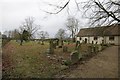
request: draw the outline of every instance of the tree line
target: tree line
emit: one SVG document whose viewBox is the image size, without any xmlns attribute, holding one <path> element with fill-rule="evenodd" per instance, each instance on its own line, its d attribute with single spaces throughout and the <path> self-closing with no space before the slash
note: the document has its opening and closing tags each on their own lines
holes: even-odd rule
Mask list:
<svg viewBox="0 0 120 80">
<path fill-rule="evenodd" d="M 7 38 L 15 40 L 20 42 L 20 45 L 24 44 L 23 43 L 23 41 L 29 41 L 35 39 L 35 35 L 37 35 L 37 38 L 41 39 L 42 43 L 43 44 L 44 44 L 44 40 L 47 38 L 49 38 L 49 33 L 46 31 L 44 31 L 40 30 L 41 26 L 37 24 L 35 24 L 35 18 L 33 17 L 29 17 L 25 19 L 23 23 L 22 23 L 18 29 L 11 30 L 7 31 L 4 31 L 3 36 L 3 37 L 9 39 Z M 78 20 L 73 17 L 69 17 L 67 20 L 66 24 L 65 22 L 66 26 L 66 29 L 64 29 L 60 28 L 57 32 L 55 36 L 55 38 L 62 39 L 62 40 L 68 38 L 72 38 L 72 41 L 75 42 L 75 37 L 77 33 L 79 28 L 78 24 Z M 69 34 L 65 32 L 68 31 L 69 31 Z"/>
</svg>

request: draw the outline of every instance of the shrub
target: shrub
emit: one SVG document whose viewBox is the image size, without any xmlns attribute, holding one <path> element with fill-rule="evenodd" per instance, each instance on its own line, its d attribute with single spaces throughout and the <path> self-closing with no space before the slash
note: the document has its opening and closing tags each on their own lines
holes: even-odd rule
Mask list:
<svg viewBox="0 0 120 80">
<path fill-rule="evenodd" d="M 71 65 L 72 62 L 69 60 L 64 60 L 63 62 L 63 66 L 64 65 L 68 66 Z"/>
<path fill-rule="evenodd" d="M 11 40 L 9 39 L 2 39 L 2 47 L 6 45 L 4 44 L 6 44 Z"/>
</svg>

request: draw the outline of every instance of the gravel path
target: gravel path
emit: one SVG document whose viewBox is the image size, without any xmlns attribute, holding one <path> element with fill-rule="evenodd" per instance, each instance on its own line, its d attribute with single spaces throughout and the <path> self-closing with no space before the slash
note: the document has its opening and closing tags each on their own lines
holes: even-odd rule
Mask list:
<svg viewBox="0 0 120 80">
<path fill-rule="evenodd" d="M 77 67 L 71 70 L 69 70 L 63 74 L 61 75 L 65 77 L 76 78 L 117 78 L 118 76 L 118 46 L 111 46 L 113 47 L 109 47 L 105 49 L 105 50 L 101 52 L 97 55 L 92 58 L 83 64 L 78 65 Z"/>
</svg>

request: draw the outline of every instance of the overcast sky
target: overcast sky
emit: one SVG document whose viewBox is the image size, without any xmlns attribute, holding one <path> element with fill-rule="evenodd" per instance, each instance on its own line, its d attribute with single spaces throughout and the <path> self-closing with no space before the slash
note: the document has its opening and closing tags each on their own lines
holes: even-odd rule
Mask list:
<svg viewBox="0 0 120 80">
<path fill-rule="evenodd" d="M 57 32 L 59 28 L 64 28 L 65 30 L 65 23 L 68 16 L 67 11 L 67 9 L 65 9 L 61 12 L 60 13 L 55 15 L 56 14 L 49 15 L 51 14 L 48 14 L 41 10 L 43 10 L 51 12 L 55 12 L 59 10 L 57 8 L 53 6 L 53 7 L 48 5 L 47 3 L 63 6 L 68 0 L 1 0 L 0 3 L 0 8 L 1 6 L 0 13 L 1 16 L 0 21 L 0 30 L 3 32 L 7 30 L 19 29 L 19 28 L 23 21 L 24 23 L 24 19 L 30 16 L 33 16 L 35 19 L 35 23 L 41 25 L 41 30 L 47 31 L 50 35 L 52 37 L 54 37 L 54 33 L 55 35 L 56 33 Z M 84 24 L 86 24 L 87 20 L 83 19 L 81 16 L 81 11 L 77 12 L 77 10 L 74 0 L 71 0 L 69 4 L 70 14 L 70 15 L 75 16 L 78 20 L 79 18 L 80 23 L 79 26 L 86 27 L 88 27 Z M 86 1 L 84 0 L 76 0 L 80 2 L 81 1 Z"/>
</svg>

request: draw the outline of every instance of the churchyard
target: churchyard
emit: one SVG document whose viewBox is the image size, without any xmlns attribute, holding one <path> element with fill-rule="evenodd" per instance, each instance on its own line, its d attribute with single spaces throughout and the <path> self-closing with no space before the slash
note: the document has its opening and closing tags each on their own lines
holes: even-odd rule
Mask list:
<svg viewBox="0 0 120 80">
<path fill-rule="evenodd" d="M 67 42 L 64 42 L 64 44 L 59 44 L 58 46 L 57 42 L 55 45 L 54 41 L 50 40 L 51 41 L 46 41 L 45 40 L 44 45 L 38 43 L 38 41 L 33 41 L 23 42 L 23 44 L 22 46 L 17 42 L 14 40 L 12 40 L 4 46 L 2 50 L 3 50 L 3 55 L 2 59 L 3 63 L 3 74 L 2 74 L 4 78 L 50 78 L 57 74 L 61 71 L 67 69 L 71 66 L 79 62 L 83 59 L 85 59 L 89 57 L 90 56 L 97 54 L 97 52 L 101 51 L 103 46 L 101 46 L 97 44 L 88 44 L 84 43 L 78 44 L 80 43 L 74 43 L 72 42 L 68 44 Z"/>
</svg>

